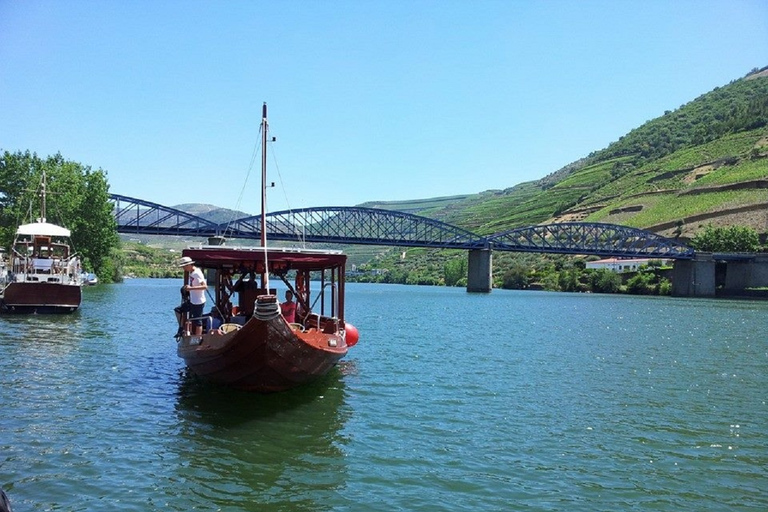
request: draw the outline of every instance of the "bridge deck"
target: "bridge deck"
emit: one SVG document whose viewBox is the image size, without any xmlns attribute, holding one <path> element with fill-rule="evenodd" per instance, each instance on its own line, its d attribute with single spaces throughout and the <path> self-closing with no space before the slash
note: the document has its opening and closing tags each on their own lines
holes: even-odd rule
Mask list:
<svg viewBox="0 0 768 512">
<path fill-rule="evenodd" d="M 403 247 L 420 247 L 469 250 L 486 249 L 506 251 L 594 255 L 609 257 L 638 257 L 676 259 L 690 259 L 694 257 L 693 249 L 675 241 L 644 230 L 619 225 L 596 223 L 565 223 L 531 226 L 486 236 L 476 234 L 452 225 L 424 217 L 390 210 L 354 207 L 319 207 L 270 213 L 266 215 L 267 237 L 272 240 L 318 243 L 377 245 Z M 180 210 L 135 198 L 111 194 L 119 232 L 140 234 L 260 239 L 261 216 L 252 216 L 218 224 Z"/>
</svg>

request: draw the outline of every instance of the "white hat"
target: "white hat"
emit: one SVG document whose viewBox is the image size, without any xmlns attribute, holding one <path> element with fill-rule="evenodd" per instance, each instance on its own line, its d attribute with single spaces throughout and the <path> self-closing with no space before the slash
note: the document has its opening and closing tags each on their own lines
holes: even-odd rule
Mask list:
<svg viewBox="0 0 768 512">
<path fill-rule="evenodd" d="M 188 265 L 193 265 L 195 262 L 189 257 L 184 256 L 186 257 L 182 257 L 178 265 L 178 267 L 184 267 Z"/>
</svg>

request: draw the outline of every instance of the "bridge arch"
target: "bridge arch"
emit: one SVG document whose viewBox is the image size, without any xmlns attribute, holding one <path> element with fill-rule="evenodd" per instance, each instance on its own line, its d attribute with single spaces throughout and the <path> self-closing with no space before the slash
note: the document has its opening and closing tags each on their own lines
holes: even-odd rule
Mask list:
<svg viewBox="0 0 768 512">
<path fill-rule="evenodd" d="M 114 206 L 114 216 L 117 222 L 118 232 L 127 233 L 166 235 L 211 236 L 217 235 L 218 225 L 200 217 L 184 212 L 180 210 L 144 200 L 116 194 L 109 194 Z"/>
<path fill-rule="evenodd" d="M 404 246 L 461 249 L 474 249 L 487 247 L 486 238 L 464 229 L 429 218 L 397 211 L 359 207 L 314 207 L 268 213 L 266 217 L 267 235 L 270 240 L 309 242 Z M 231 238 L 260 239 L 261 215 L 250 216 L 219 224 L 174 208 L 136 198 L 110 193 L 119 232 L 124 233 L 167 235 L 181 235 L 202 237 L 221 236 Z"/>
<path fill-rule="evenodd" d="M 397 211 L 359 207 L 315 207 L 269 213 L 266 217 L 267 237 L 271 240 L 302 242 L 419 247 L 469 250 L 468 291 L 491 291 L 492 251 L 504 251 L 590 255 L 609 257 L 635 257 L 686 260 L 695 258 L 694 250 L 678 242 L 645 230 L 612 224 L 575 222 L 530 226 L 485 236 L 433 219 Z M 119 233 L 143 234 L 260 239 L 261 215 L 237 219 L 231 222 L 218 224 L 180 210 L 143 200 L 111 193 Z"/>
<path fill-rule="evenodd" d="M 645 230 L 613 224 L 572 222 L 523 227 L 487 236 L 483 236 L 437 220 L 397 211 L 360 207 L 313 207 L 268 213 L 266 217 L 267 235 L 270 239 L 286 241 L 402 246 L 477 250 L 490 249 L 504 251 L 573 254 L 588 254 L 611 257 L 640 257 L 682 259 L 694 258 L 694 250 L 678 242 Z M 200 237 L 219 236 L 254 239 L 260 238 L 261 215 L 246 217 L 219 224 L 180 210 L 144 200 L 111 193 L 119 233 L 126 233 L 193 236 Z"/>
<path fill-rule="evenodd" d="M 315 207 L 275 212 L 266 214 L 267 237 L 275 240 L 374 245 L 385 245 L 461 249 L 473 249 L 486 247 L 487 243 L 484 237 L 458 227 L 429 218 L 397 211 L 359 207 Z M 241 238 L 259 238 L 261 217 L 257 215 L 240 219 L 218 226 L 218 231 L 224 235 Z"/>
<path fill-rule="evenodd" d="M 494 250 L 570 254 L 585 254 L 609 257 L 632 257 L 682 259 L 691 259 L 695 256 L 693 249 L 676 241 L 646 230 L 613 224 L 568 222 L 555 224 L 528 226 L 492 235 L 487 238 Z"/>
</svg>

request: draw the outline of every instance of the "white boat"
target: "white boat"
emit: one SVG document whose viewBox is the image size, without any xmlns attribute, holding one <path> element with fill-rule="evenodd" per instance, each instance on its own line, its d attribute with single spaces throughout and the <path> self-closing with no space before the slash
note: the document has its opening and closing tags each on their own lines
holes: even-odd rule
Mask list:
<svg viewBox="0 0 768 512">
<path fill-rule="evenodd" d="M 6 278 L 7 282 L 0 293 L 0 311 L 11 313 L 70 313 L 78 309 L 81 303 L 81 272 L 79 260 L 71 250 L 70 230 L 46 221 L 46 182 L 44 173 L 41 181 L 42 215 L 35 222 L 18 226 L 10 257 L 11 267 Z"/>
</svg>

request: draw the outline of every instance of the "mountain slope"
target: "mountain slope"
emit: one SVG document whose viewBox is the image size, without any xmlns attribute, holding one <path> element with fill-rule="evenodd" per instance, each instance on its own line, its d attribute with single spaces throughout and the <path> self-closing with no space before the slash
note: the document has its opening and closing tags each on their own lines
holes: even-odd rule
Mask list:
<svg viewBox="0 0 768 512">
<path fill-rule="evenodd" d="M 173 208 L 198 216 L 206 220 L 219 224 L 230 222 L 234 220 L 250 216 L 245 212 L 218 207 L 213 205 L 196 203 L 187 203 L 173 206 Z"/>
<path fill-rule="evenodd" d="M 768 190 L 764 187 L 768 176 L 768 67 L 710 92 L 637 128 L 610 145 L 537 181 L 523 183 L 502 191 L 488 191 L 442 206 L 426 209 L 418 213 L 482 233 L 495 233 L 530 224 L 570 221 L 592 221 L 611 222 L 649 229 L 677 236 L 691 236 L 705 223 L 735 223 L 752 227 L 764 235 L 768 230 Z M 398 209 L 396 203 L 388 203 L 389 208 Z"/>
</svg>

